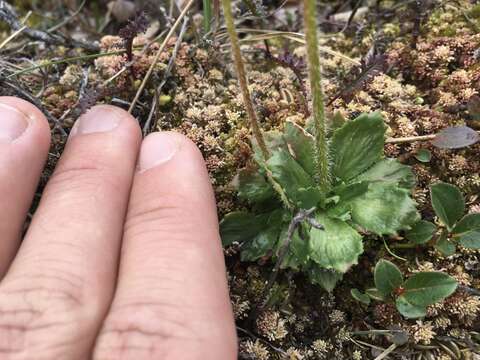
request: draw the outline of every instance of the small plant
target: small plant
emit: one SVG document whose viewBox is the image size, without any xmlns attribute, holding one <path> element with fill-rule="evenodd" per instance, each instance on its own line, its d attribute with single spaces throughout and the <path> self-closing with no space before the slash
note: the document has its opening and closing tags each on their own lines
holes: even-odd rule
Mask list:
<svg viewBox="0 0 480 360">
<path fill-rule="evenodd" d="M 270 156 L 265 162 L 257 146 L 254 157 L 257 166 L 241 170 L 238 176 L 238 196 L 251 204 L 252 212 L 234 212 L 226 215 L 221 223 L 221 233 L 224 244 L 240 243 L 242 260 L 251 261 L 267 257 L 277 257 L 285 238 L 292 216 L 300 209 L 316 208 L 312 215 L 317 222 L 324 226 L 324 231 L 312 226 L 307 222 L 300 224 L 289 242 L 289 250 L 282 266 L 305 271 L 313 282 L 318 283 L 330 291 L 342 276 L 357 260 L 363 249 L 362 234 L 371 233 L 381 236 L 408 229 L 420 218 L 410 194 L 415 181 L 410 168 L 393 159 L 384 158 L 383 153 L 385 125 L 379 113 L 361 115 L 334 131 L 329 142 L 329 170 L 331 174 L 331 189 L 324 193 L 315 181 L 315 138 L 295 123 L 286 122 L 284 132 L 272 131 L 265 134 Z M 268 173 L 280 187 L 287 198 L 290 208 L 283 206 L 271 184 L 265 177 Z"/>
<path fill-rule="evenodd" d="M 385 123 L 379 113 L 365 114 L 351 121 L 331 121 L 343 124 L 332 131 L 327 142 L 326 120 L 319 62 L 316 16 L 316 1 L 305 0 L 305 27 L 309 76 L 312 98 L 312 123 L 309 132 L 295 123 L 286 122 L 283 132 L 273 131 L 262 134 L 248 91 L 245 72 L 232 17 L 230 0 L 222 0 L 227 28 L 231 40 L 232 52 L 247 112 L 254 137 L 254 160 L 256 164 L 240 171 L 238 178 L 238 196 L 250 203 L 252 212 L 234 212 L 226 215 L 220 225 L 223 245 L 240 244 L 242 260 L 252 261 L 262 258 L 277 258 L 275 269 L 287 267 L 307 273 L 312 281 L 331 291 L 336 283 L 351 266 L 357 263 L 359 255 L 363 252 L 362 234 L 371 233 L 381 236 L 408 229 L 420 219 L 414 202 L 411 198 L 411 189 L 415 182 L 410 168 L 392 159 L 384 158 Z M 297 219 L 300 214 L 309 214 L 300 221 L 292 225 L 292 219 Z"/>
<path fill-rule="evenodd" d="M 368 289 L 365 294 L 356 289 L 351 290 L 352 297 L 361 302 L 368 305 L 372 299 L 379 301 L 394 301 L 397 309 L 405 318 L 419 318 L 425 316 L 427 307 L 436 303 L 451 295 L 457 289 L 457 281 L 452 277 L 447 274 L 440 272 L 419 272 L 412 275 L 405 279 L 402 273 L 398 267 L 389 261 L 382 259 L 376 264 L 374 275 L 375 288 Z"/>
<path fill-rule="evenodd" d="M 432 242 L 436 249 L 440 251 L 445 257 L 454 254 L 456 249 L 456 245 L 472 249 L 480 249 L 480 213 L 465 214 L 465 201 L 459 189 L 453 185 L 440 182 L 431 186 L 430 190 L 432 206 L 439 220 L 440 224 L 438 227 L 431 222 L 421 220 L 414 225 L 411 230 L 406 232 L 406 238 L 413 244 L 418 245 Z M 435 233 L 439 235 L 434 237 Z"/>
</svg>

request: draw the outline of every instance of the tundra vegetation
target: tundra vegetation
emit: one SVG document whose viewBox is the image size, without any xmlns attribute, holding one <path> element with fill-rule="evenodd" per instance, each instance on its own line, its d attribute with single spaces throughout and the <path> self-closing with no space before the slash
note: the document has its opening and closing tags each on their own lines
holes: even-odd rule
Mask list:
<svg viewBox="0 0 480 360">
<path fill-rule="evenodd" d="M 360 1 L 318 1 L 288 2 L 247 0 L 159 1 L 11 1 L 0 1 L 0 95 L 18 95 L 36 104 L 50 120 L 53 138 L 49 159 L 38 191 L 39 197 L 62 151 L 66 137 L 77 117 L 99 102 L 123 107 L 137 118 L 145 134 L 159 130 L 176 130 L 188 136 L 198 145 L 204 156 L 216 195 L 232 301 L 239 337 L 241 359 L 478 359 L 480 355 L 480 85 L 480 3 L 468 0 Z"/>
</svg>

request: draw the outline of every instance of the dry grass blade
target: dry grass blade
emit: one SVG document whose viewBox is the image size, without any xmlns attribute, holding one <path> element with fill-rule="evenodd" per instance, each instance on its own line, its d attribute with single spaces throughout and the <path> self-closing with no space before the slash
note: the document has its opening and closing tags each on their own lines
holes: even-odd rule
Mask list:
<svg viewBox="0 0 480 360">
<path fill-rule="evenodd" d="M 141 84 L 128 110 L 131 114 L 134 108 L 152 73 L 155 66 L 169 39 L 170 39 L 183 18 L 186 14 L 194 2 L 194 0 L 190 0 L 182 11 L 181 13 L 166 36 L 155 56 L 144 78 L 143 79 Z"/>
</svg>

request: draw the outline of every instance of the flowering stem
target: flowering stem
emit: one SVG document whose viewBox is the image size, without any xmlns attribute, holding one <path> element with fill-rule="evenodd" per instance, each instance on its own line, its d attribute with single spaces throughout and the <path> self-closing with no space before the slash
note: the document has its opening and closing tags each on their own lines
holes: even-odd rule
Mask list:
<svg viewBox="0 0 480 360">
<path fill-rule="evenodd" d="M 232 54 L 244 103 L 250 123 L 254 137 L 266 161 L 269 157 L 269 153 L 259 126 L 259 122 L 254 109 L 248 87 L 244 64 L 242 58 L 237 34 L 235 28 L 231 7 L 231 0 L 222 0 L 223 9 L 225 18 L 226 25 L 230 40 L 232 50 Z"/>
<path fill-rule="evenodd" d="M 312 98 L 312 115 L 314 120 L 315 134 L 315 151 L 316 173 L 316 181 L 321 191 L 325 193 L 330 189 L 328 155 L 328 146 L 326 138 L 325 112 L 324 105 L 324 96 L 321 84 L 321 70 L 319 58 L 316 13 L 316 0 L 304 0 L 304 22 L 308 63 L 309 76 Z"/>
</svg>

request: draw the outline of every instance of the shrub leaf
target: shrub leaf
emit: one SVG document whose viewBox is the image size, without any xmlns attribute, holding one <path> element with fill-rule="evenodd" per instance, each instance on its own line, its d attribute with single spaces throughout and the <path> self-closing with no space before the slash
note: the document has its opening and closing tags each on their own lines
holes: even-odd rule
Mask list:
<svg viewBox="0 0 480 360">
<path fill-rule="evenodd" d="M 451 295 L 457 289 L 457 281 L 452 277 L 447 274 L 440 272 L 420 272 L 411 276 L 405 281 L 404 286 L 405 291 L 402 296 L 406 299 L 408 303 L 421 307 L 426 307 L 435 303 Z"/>
<path fill-rule="evenodd" d="M 428 242 L 432 237 L 436 229 L 436 225 L 426 220 L 421 220 L 412 226 L 412 228 L 405 233 L 406 238 L 413 244 L 424 244 Z"/>
<path fill-rule="evenodd" d="M 382 259 L 377 262 L 374 273 L 374 280 L 376 288 L 380 291 L 384 297 L 390 296 L 392 292 L 403 284 L 403 277 L 401 272 L 396 265 L 386 260 Z"/>
<path fill-rule="evenodd" d="M 442 222 L 444 224 L 451 230 L 455 224 L 457 220 L 461 218 L 465 211 L 465 201 L 459 189 L 455 186 L 450 184 L 440 182 L 431 186 L 430 189 L 432 206 L 436 214 Z"/>
<path fill-rule="evenodd" d="M 404 317 L 409 318 L 417 318 L 424 317 L 426 314 L 426 307 L 422 306 L 415 305 L 409 302 L 404 296 L 401 296 L 396 299 L 396 305 L 397 309 Z"/>
</svg>

